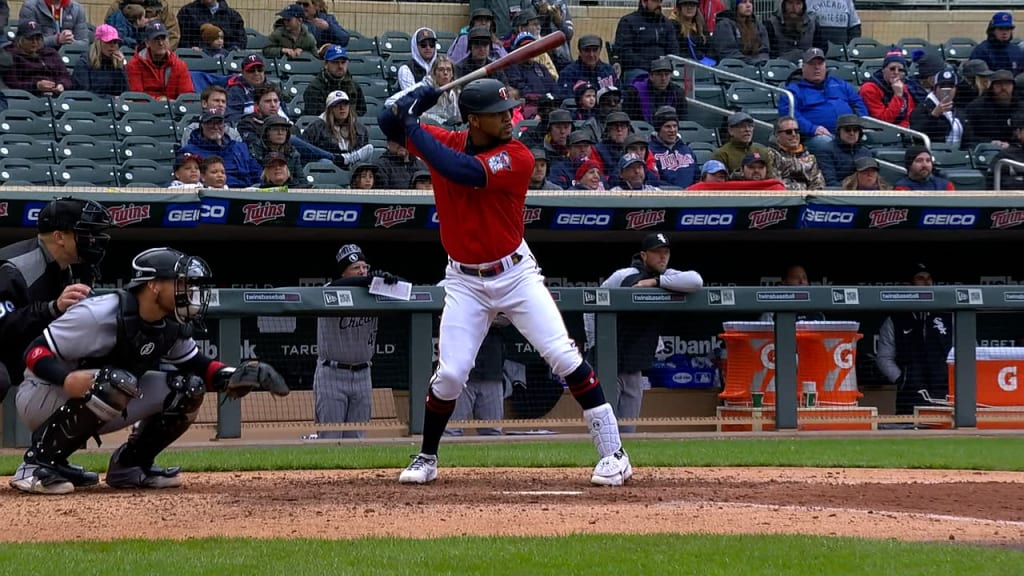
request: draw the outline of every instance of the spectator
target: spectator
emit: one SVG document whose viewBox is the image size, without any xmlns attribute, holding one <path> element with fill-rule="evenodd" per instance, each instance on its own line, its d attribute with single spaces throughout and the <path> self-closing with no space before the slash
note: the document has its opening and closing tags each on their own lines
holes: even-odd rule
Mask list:
<svg viewBox="0 0 1024 576">
<path fill-rule="evenodd" d="M 89 40 L 90 34 L 88 17 L 84 8 L 80 3 L 73 0 L 25 0 L 19 12 L 19 22 L 35 21 L 44 36 L 44 45 L 56 49 L 64 45 L 75 43 L 85 45 Z"/>
<path fill-rule="evenodd" d="M 711 61 L 704 62 L 713 66 L 714 62 L 710 57 L 711 41 L 711 35 L 706 26 L 706 20 L 699 11 L 700 0 L 679 0 L 674 7 L 672 18 L 676 24 L 679 36 L 678 41 L 682 56 L 698 61 L 702 61 L 706 58 Z"/>
<path fill-rule="evenodd" d="M 210 109 L 203 112 L 200 118 L 200 129 L 192 132 L 188 144 L 182 147 L 180 153 L 190 153 L 205 157 L 213 155 L 222 157 L 227 177 L 226 182 L 230 188 L 245 188 L 258 182 L 262 171 L 260 164 L 252 157 L 244 143 L 232 139 L 225 134 L 226 127 L 224 109 Z"/>
<path fill-rule="evenodd" d="M 936 191 L 945 190 L 952 191 L 956 189 L 949 180 L 933 175 L 933 158 L 931 152 L 922 145 L 914 145 L 906 149 L 904 163 L 907 170 L 907 175 L 897 181 L 894 185 L 894 190 L 912 190 L 916 191 L 927 190 Z"/>
<path fill-rule="evenodd" d="M 591 163 L 598 168 L 601 179 L 604 180 L 603 168 L 597 158 L 597 154 L 593 151 L 594 139 L 590 130 L 584 129 L 579 129 L 572 132 L 569 136 L 568 143 L 569 147 L 567 156 L 559 157 L 548 154 L 551 159 L 551 167 L 548 178 L 563 189 L 572 189 L 573 184 L 580 180 L 580 176 L 587 171 L 579 172 L 580 167 L 585 163 Z M 608 167 L 609 170 L 615 167 Z"/>
<path fill-rule="evenodd" d="M 351 111 L 349 96 L 343 91 L 335 91 L 330 94 L 326 102 L 326 110 L 316 120 L 309 124 L 303 134 L 304 139 L 315 146 L 333 153 L 352 152 L 365 147 L 369 145 L 369 137 L 367 129 Z M 369 150 L 372 154 L 372 145 Z"/>
<path fill-rule="evenodd" d="M 159 20 L 147 23 L 145 48 L 137 53 L 126 65 L 129 88 L 136 92 L 144 92 L 155 98 L 163 100 L 173 100 L 182 94 L 195 92 L 187 65 L 168 49 L 168 33 L 166 28 Z"/>
<path fill-rule="evenodd" d="M 672 64 L 668 58 L 660 58 L 651 62 L 649 66 L 650 72 L 646 75 L 642 74 L 637 76 L 630 86 L 625 87 L 622 108 L 633 120 L 641 120 L 652 123 L 654 113 L 661 107 L 668 106 L 675 109 L 679 117 L 685 118 L 687 113 L 687 106 L 685 94 L 680 86 L 671 82 Z"/>
<path fill-rule="evenodd" d="M 748 114 L 744 112 L 735 112 L 727 119 L 727 130 L 729 137 L 728 141 L 713 152 L 711 158 L 720 161 L 726 166 L 730 173 L 741 170 L 743 158 L 752 152 L 759 152 L 768 163 L 769 174 L 773 172 L 768 148 L 763 145 L 753 141 L 754 131 L 754 119 Z"/>
<path fill-rule="evenodd" d="M 289 186 L 294 186 L 301 185 L 301 181 L 297 182 L 293 177 L 293 173 L 289 165 L 290 163 L 288 158 L 280 152 L 270 151 L 263 158 L 263 168 L 260 175 L 260 182 L 252 188 L 268 191 L 286 192 Z"/>
<path fill-rule="evenodd" d="M 695 155 L 688 145 L 682 141 L 678 134 L 678 117 L 675 110 L 670 105 L 658 109 L 653 118 L 652 124 L 656 132 L 650 136 L 649 150 L 653 154 L 659 179 L 668 185 L 684 189 L 697 181 L 697 163 Z"/>
<path fill-rule="evenodd" d="M 269 153 L 276 153 L 286 161 L 292 180 L 288 185 L 293 186 L 301 186 L 301 177 L 303 173 L 303 165 L 298 151 L 288 142 L 293 126 L 290 120 L 275 114 L 271 116 L 264 122 L 259 140 L 249 147 L 250 155 L 254 158 L 266 158 Z M 267 168 L 266 163 L 263 168 Z"/>
<path fill-rule="evenodd" d="M 916 67 L 916 78 L 912 78 L 908 77 L 905 84 L 916 104 L 922 101 L 926 98 L 928 92 L 931 88 L 931 81 L 938 72 L 948 69 L 946 62 L 938 54 L 932 53 L 924 53 L 920 50 L 914 50 L 912 53 L 912 61 Z"/>
<path fill-rule="evenodd" d="M 201 170 L 201 180 L 204 188 L 211 189 L 228 189 L 227 182 L 227 175 L 223 159 L 216 155 L 204 157 Z"/>
<path fill-rule="evenodd" d="M 568 156 L 568 139 L 573 129 L 573 124 L 571 113 L 564 109 L 556 109 L 549 114 L 545 125 L 540 125 L 536 128 L 527 132 L 521 140 L 528 148 L 541 148 L 545 150 L 548 159 L 552 164 Z"/>
<path fill-rule="evenodd" d="M 168 188 L 199 188 L 203 187 L 201 180 L 201 165 L 203 161 L 202 157 L 195 155 L 186 153 L 177 155 L 174 161 L 173 168 L 174 179 L 170 183 Z"/>
<path fill-rule="evenodd" d="M 855 164 L 860 158 L 871 157 L 871 152 L 863 143 L 863 128 L 860 118 L 854 114 L 848 114 L 840 117 L 837 121 L 838 136 L 829 145 L 822 148 L 819 153 L 815 154 L 826 185 L 830 187 L 839 187 L 848 176 L 853 175 L 856 169 Z"/>
<path fill-rule="evenodd" d="M 701 16 L 704 21 L 704 27 L 709 34 L 713 34 L 715 30 L 715 25 L 718 13 L 728 9 L 722 0 L 700 0 L 698 9 Z"/>
<path fill-rule="evenodd" d="M 798 62 L 806 50 L 813 47 L 817 36 L 817 16 L 808 12 L 806 0 L 779 0 L 776 12 L 770 17 L 765 25 L 770 46 L 770 54 L 772 58 L 779 58 Z"/>
<path fill-rule="evenodd" d="M 486 8 L 471 9 L 470 25 L 462 29 L 456 39 L 448 49 L 447 55 L 452 62 L 457 65 L 469 55 L 469 31 L 477 27 L 483 27 L 489 30 L 491 42 L 489 56 L 496 60 L 508 54 L 495 33 L 495 24 L 494 13 Z"/>
<path fill-rule="evenodd" d="M 758 65 L 768 60 L 770 52 L 770 40 L 765 26 L 758 21 L 754 9 L 753 0 L 737 0 L 735 11 L 723 11 L 717 15 L 716 32 L 712 38 L 712 48 L 716 59 L 720 61 L 726 58 L 737 59 L 752 65 Z"/>
<path fill-rule="evenodd" d="M 436 104 L 423 113 L 422 117 L 433 121 L 438 124 L 451 126 L 460 124 L 462 120 L 458 105 L 458 98 L 460 91 L 457 87 L 441 94 Z M 454 80 L 454 65 L 445 54 L 438 54 L 434 60 L 431 69 L 431 75 L 434 86 L 444 86 Z"/>
<path fill-rule="evenodd" d="M 413 176 L 418 171 L 426 169 L 426 165 L 418 158 L 409 154 L 408 150 L 404 146 L 392 141 L 387 141 L 387 150 L 376 163 L 380 170 L 378 189 L 405 189 Z"/>
<path fill-rule="evenodd" d="M 227 103 L 227 93 L 224 87 L 212 84 L 203 89 L 200 95 L 200 105 L 202 110 L 215 109 L 226 109 Z M 187 145 L 190 139 L 191 133 L 200 127 L 197 115 L 192 121 L 185 125 L 182 131 L 182 135 L 181 146 Z M 226 135 L 233 140 L 239 141 L 243 140 L 237 129 L 229 124 L 225 130 Z"/>
<path fill-rule="evenodd" d="M 544 150 L 535 148 L 531 150 L 535 162 L 528 188 L 530 190 L 562 190 L 559 186 L 548 179 L 548 159 Z"/>
<path fill-rule="evenodd" d="M 964 133 L 964 123 L 960 116 L 960 112 L 955 105 L 959 85 L 956 73 L 946 70 L 936 74 L 930 83 L 932 89 L 915 109 L 911 116 L 910 128 L 925 134 L 934 142 L 944 142 L 952 144 L 961 144 Z"/>
<path fill-rule="evenodd" d="M 719 161 L 713 159 L 705 162 L 701 169 L 700 178 L 699 182 L 707 182 L 718 183 L 727 182 L 729 178 L 729 171 L 726 165 Z"/>
<path fill-rule="evenodd" d="M 763 155 L 757 151 L 752 151 L 745 156 L 741 162 L 741 167 L 739 171 L 733 173 L 729 179 L 756 181 L 763 181 L 769 178 L 768 164 L 770 155 Z"/>
<path fill-rule="evenodd" d="M 861 21 L 856 9 L 854 0 L 807 0 L 807 13 L 815 14 L 819 39 L 815 45 L 824 50 L 828 48 L 829 43 L 847 46 L 853 39 L 861 37 L 862 30 Z"/>
<path fill-rule="evenodd" d="M 256 89 L 254 94 L 255 108 L 253 113 L 243 116 L 236 126 L 242 142 L 249 147 L 251 155 L 255 158 L 262 158 L 263 154 L 259 146 L 264 130 L 265 123 L 274 117 L 283 117 L 279 114 L 281 101 L 280 90 L 276 85 L 268 83 Z"/>
<path fill-rule="evenodd" d="M 558 86 L 556 80 L 551 74 L 547 67 L 536 58 L 531 58 L 506 68 L 506 75 L 508 85 L 517 90 L 520 98 L 524 99 L 523 112 L 525 117 L 536 114 L 537 106 L 544 95 L 558 92 Z M 512 46 L 513 51 L 531 43 L 536 40 L 532 34 L 523 32 L 519 34 Z"/>
<path fill-rule="evenodd" d="M 801 72 L 801 77 L 788 83 L 785 88 L 794 94 L 795 110 L 790 111 L 788 100 L 784 98 L 779 101 L 779 116 L 794 116 L 797 120 L 806 143 L 812 152 L 821 149 L 831 142 L 836 128 L 836 120 L 840 115 L 855 113 L 860 116 L 868 116 L 867 108 L 854 87 L 847 82 L 829 75 L 826 66 L 824 52 L 817 48 L 813 48 L 805 52 Z"/>
<path fill-rule="evenodd" d="M 1009 121 L 1014 112 L 1021 108 L 1020 97 L 1014 93 L 1015 83 L 1012 73 L 1007 70 L 999 70 L 992 75 L 989 89 L 967 107 L 963 117 L 964 131 L 962 147 L 973 149 L 978 143 L 990 143 L 1006 147 L 1010 138 Z"/>
<path fill-rule="evenodd" d="M 300 0 L 295 3 L 303 9 L 305 26 L 314 36 L 317 46 L 322 46 L 326 44 L 330 44 L 347 47 L 350 37 L 349 33 L 344 29 L 333 15 L 329 14 L 324 0 Z"/>
<path fill-rule="evenodd" d="M 490 56 L 490 48 L 492 40 L 492 35 L 488 28 L 479 27 L 469 30 L 469 55 L 455 65 L 456 78 L 462 77 L 494 61 Z M 499 80 L 509 86 L 508 78 L 504 71 L 499 71 L 489 76 Z"/>
<path fill-rule="evenodd" d="M 324 67 L 321 71 L 309 84 L 304 94 L 304 102 L 303 115 L 318 116 L 324 111 L 328 95 L 332 92 L 340 90 L 345 92 L 351 98 L 357 116 L 364 116 L 367 110 L 366 102 L 361 89 L 348 72 L 349 57 L 345 48 L 332 45 L 323 50 Z"/>
<path fill-rule="evenodd" d="M 303 23 L 304 13 L 303 9 L 295 4 L 291 4 L 276 14 L 281 17 L 275 24 L 273 32 L 269 36 L 267 45 L 263 49 L 263 55 L 267 58 L 277 59 L 283 56 L 293 59 L 299 57 L 303 54 L 315 54 L 317 49 L 316 39 Z"/>
<path fill-rule="evenodd" d="M 520 12 L 516 17 L 516 31 L 505 43 L 506 50 L 511 51 L 521 46 L 521 39 L 524 38 L 523 33 L 534 40 L 541 38 L 539 18 L 531 7 Z M 557 81 L 559 70 L 555 65 L 548 51 L 532 57 L 534 60 L 544 65 L 551 77 Z"/>
<path fill-rule="evenodd" d="M 430 170 L 420 170 L 413 174 L 408 187 L 409 189 L 420 190 L 432 190 L 432 180 Z"/>
<path fill-rule="evenodd" d="M 1013 37 L 1014 24 L 1012 14 L 1008 12 L 996 12 L 992 17 L 986 31 L 986 40 L 978 44 L 971 53 L 970 58 L 984 61 L 992 71 L 1006 70 L 1015 75 L 1024 71 L 1024 50 L 1014 42 Z"/>
<path fill-rule="evenodd" d="M 662 189 L 649 179 L 644 159 L 637 155 L 633 154 L 624 154 L 617 165 L 617 178 L 618 184 L 611 189 L 614 191 L 658 191 Z"/>
<path fill-rule="evenodd" d="M 227 121 L 232 124 L 239 122 L 244 116 L 255 113 L 255 91 L 259 88 L 271 85 L 266 79 L 264 58 L 258 54 L 248 54 L 241 63 L 242 73 L 229 77 L 226 83 L 227 91 Z"/>
<path fill-rule="evenodd" d="M 899 48 L 894 47 L 885 57 L 881 68 L 875 71 L 870 78 L 860 87 L 860 95 L 871 117 L 904 127 L 909 127 L 910 117 L 916 104 L 904 81 L 907 63 Z"/>
<path fill-rule="evenodd" d="M 74 69 L 72 78 L 75 89 L 87 91 L 102 95 L 117 96 L 129 90 L 125 68 L 125 57 L 120 51 L 121 42 L 117 30 L 110 25 L 104 24 L 97 27 L 89 51 L 81 56 Z"/>
<path fill-rule="evenodd" d="M 579 190 L 596 191 L 606 189 L 600 166 L 592 160 L 586 159 L 580 163 L 576 169 L 570 190 Z"/>
<path fill-rule="evenodd" d="M 376 189 L 377 181 L 377 176 L 379 169 L 376 165 L 370 162 L 362 162 L 354 165 L 352 172 L 350 188 L 360 190 L 369 190 Z"/>
<path fill-rule="evenodd" d="M 493 30 L 497 37 L 502 38 L 506 37 L 512 32 L 513 26 L 513 18 L 520 10 L 520 2 L 513 0 L 470 0 L 469 7 L 471 14 L 477 10 L 485 7 L 490 9 L 493 21 Z"/>
<path fill-rule="evenodd" d="M 621 91 L 613 86 L 601 88 L 597 91 L 597 118 L 602 124 L 607 122 L 607 117 L 614 112 L 621 112 Z"/>
<path fill-rule="evenodd" d="M 539 33 L 542 37 L 560 30 L 565 36 L 565 42 L 552 50 L 548 53 L 556 68 L 558 76 L 573 61 L 571 56 L 570 43 L 574 36 L 574 26 L 567 0 L 522 0 L 522 9 L 532 8 L 536 12 L 539 22 Z"/>
<path fill-rule="evenodd" d="M 230 51 L 237 50 L 245 50 L 247 43 L 247 37 L 245 29 L 245 23 L 241 15 L 229 6 L 226 0 L 194 0 L 178 10 L 177 19 L 181 36 L 180 48 L 202 48 L 201 29 L 202 24 L 209 23 L 216 25 L 225 33 L 225 48 Z"/>
<path fill-rule="evenodd" d="M 202 43 L 201 52 L 207 56 L 212 57 L 223 57 L 229 54 L 228 50 L 224 48 L 224 35 L 223 30 L 213 24 L 207 23 L 200 26 Z"/>
<path fill-rule="evenodd" d="M 559 86 L 558 94 L 561 99 L 572 97 L 576 85 L 582 82 L 590 83 L 601 88 L 613 87 L 617 80 L 614 68 L 609 64 L 601 60 L 600 56 L 603 43 L 600 37 L 595 35 L 585 35 L 580 37 L 577 43 L 579 54 L 577 60 L 571 63 L 561 70 L 558 78 Z"/>
<path fill-rule="evenodd" d="M 610 171 L 612 166 L 617 166 L 619 160 L 625 153 L 625 142 L 631 130 L 631 124 L 629 116 L 619 110 L 610 114 L 605 119 L 603 139 L 596 146 L 597 155 L 606 172 Z"/>
<path fill-rule="evenodd" d="M 875 159 L 869 156 L 865 156 L 857 159 L 855 163 L 855 172 L 844 178 L 841 184 L 842 190 L 891 190 L 892 186 L 883 178 L 879 175 L 879 164 Z"/>
<path fill-rule="evenodd" d="M 956 87 L 954 107 L 963 110 L 981 94 L 988 90 L 990 83 L 990 78 L 994 72 L 988 68 L 987 64 L 982 60 L 968 60 L 961 65 L 960 81 Z"/>
<path fill-rule="evenodd" d="M 925 403 L 919 390 L 927 390 L 932 397 L 945 398 L 949 391 L 947 356 L 953 345 L 954 332 L 954 321 L 952 312 L 907 312 L 894 312 L 884 320 L 878 333 L 876 363 L 878 368 L 890 383 L 896 386 L 895 414 L 912 414 L 914 406 Z M 926 265 L 918 263 L 913 268 L 912 286 L 928 288 L 933 285 L 933 277 Z"/>
<path fill-rule="evenodd" d="M 72 85 L 72 80 L 63 61 L 55 49 L 44 45 L 44 34 L 39 23 L 33 20 L 19 22 L 15 40 L 4 48 L 11 59 L 11 65 L 3 71 L 3 80 L 9 88 L 28 91 L 37 96 L 56 96 Z"/>
<path fill-rule="evenodd" d="M 819 190 L 824 189 L 826 184 L 816 159 L 800 142 L 800 133 L 797 121 L 793 117 L 784 116 L 778 118 L 774 124 L 776 142 L 771 150 L 774 167 L 780 180 L 782 180 L 788 190 Z"/>
<path fill-rule="evenodd" d="M 639 0 L 637 10 L 623 16 L 618 22 L 615 35 L 615 51 L 620 69 L 619 74 L 626 85 L 632 83 L 635 77 L 642 74 L 647 70 L 651 61 L 662 58 L 670 54 L 680 54 L 678 33 L 674 24 L 662 14 L 662 0 Z"/>
<path fill-rule="evenodd" d="M 1006 159 L 1018 162 L 1024 162 L 1024 110 L 1019 110 L 1010 118 L 1010 126 L 1012 130 L 1012 142 L 1000 152 L 990 163 L 990 168 L 987 172 L 987 189 L 994 190 L 996 169 L 1000 160 Z M 1000 169 L 1002 173 L 1000 181 L 1000 190 L 1024 190 L 1024 170 L 1004 164 Z"/>
<path fill-rule="evenodd" d="M 126 30 L 110 21 L 121 14 L 123 9 L 126 5 L 137 4 L 141 2 L 144 12 L 141 26 L 137 24 L 138 30 L 133 37 L 139 45 L 145 41 L 145 25 L 151 20 L 158 20 L 164 24 L 168 31 L 169 50 L 176 51 L 180 42 L 180 31 L 176 17 L 170 9 L 163 5 L 160 0 L 113 0 L 109 7 L 105 16 L 106 23 L 113 25 L 118 30 L 123 42 L 127 42 Z"/>
<path fill-rule="evenodd" d="M 123 44 L 133 48 L 145 41 L 145 27 L 148 22 L 146 15 L 146 10 L 143 4 L 143 0 L 127 0 L 120 5 L 118 10 L 111 11 L 104 22 L 116 29 Z"/>
<path fill-rule="evenodd" d="M 432 68 L 437 55 L 437 40 L 436 33 L 430 28 L 423 27 L 416 30 L 413 36 L 413 46 L 410 60 L 401 65 L 398 70 L 398 78 L 400 89 L 406 89 L 423 80 Z"/>
</svg>

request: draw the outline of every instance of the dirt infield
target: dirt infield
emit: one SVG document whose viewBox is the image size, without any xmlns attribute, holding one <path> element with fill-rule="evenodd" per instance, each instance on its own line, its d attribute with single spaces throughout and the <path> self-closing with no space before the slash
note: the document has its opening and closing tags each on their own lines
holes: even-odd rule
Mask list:
<svg viewBox="0 0 1024 576">
<path fill-rule="evenodd" d="M 590 487 L 588 469 L 442 469 L 440 478 L 434 485 L 410 487 L 396 484 L 397 470 L 252 472 L 240 473 L 188 474 L 184 488 L 158 492 L 116 491 L 101 485 L 66 496 L 27 496 L 4 485 L 0 490 L 0 517 L 16 519 L 17 530 L 0 531 L 0 540 L 23 541 L 135 538 L 179 538 L 217 536 L 350 538 L 364 536 L 431 537 L 465 535 L 557 535 L 575 533 L 788 533 L 853 536 L 921 541 L 951 541 L 1024 548 L 1024 473 L 853 469 L 693 468 L 638 468 L 628 486 L 618 489 Z"/>
</svg>

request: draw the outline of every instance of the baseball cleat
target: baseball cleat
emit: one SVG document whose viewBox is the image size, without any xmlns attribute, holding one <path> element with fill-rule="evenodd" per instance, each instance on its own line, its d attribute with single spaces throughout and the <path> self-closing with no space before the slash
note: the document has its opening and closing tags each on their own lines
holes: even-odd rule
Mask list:
<svg viewBox="0 0 1024 576">
<path fill-rule="evenodd" d="M 10 481 L 10 485 L 14 488 L 27 493 L 59 495 L 72 493 L 75 487 L 72 483 L 55 471 L 41 467 L 27 467 L 19 469 L 18 474 Z"/>
<path fill-rule="evenodd" d="M 177 488 L 183 484 L 182 480 L 178 474 L 179 468 L 166 469 L 154 467 L 147 471 L 138 466 L 124 467 L 112 463 L 108 470 L 105 481 L 108 486 L 115 488 L 141 488 L 154 489 Z"/>
<path fill-rule="evenodd" d="M 622 486 L 632 475 L 632 470 L 628 455 L 626 454 L 624 450 L 620 449 L 613 454 L 602 458 L 595 467 L 591 480 L 591 484 L 603 486 Z"/>
<path fill-rule="evenodd" d="M 418 454 L 414 458 L 412 462 L 400 475 L 399 482 L 403 484 L 426 484 L 435 481 L 438 475 L 437 468 L 437 457 L 422 454 Z"/>
</svg>

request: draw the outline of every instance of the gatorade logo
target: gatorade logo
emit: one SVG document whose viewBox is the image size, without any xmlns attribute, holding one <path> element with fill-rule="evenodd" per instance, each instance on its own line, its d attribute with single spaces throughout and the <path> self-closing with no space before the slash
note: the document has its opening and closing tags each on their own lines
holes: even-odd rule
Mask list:
<svg viewBox="0 0 1024 576">
<path fill-rule="evenodd" d="M 775 347 L 774 342 L 765 346 L 761 349 L 760 356 L 763 367 L 774 370 L 775 368 Z"/>
<path fill-rule="evenodd" d="M 998 374 L 997 379 L 998 386 L 1004 391 L 1008 392 L 1012 392 L 1016 391 L 1018 387 L 1017 380 L 1017 366 L 1008 366 L 1001 369 Z"/>
<path fill-rule="evenodd" d="M 835 347 L 833 354 L 833 360 L 837 368 L 847 370 L 853 368 L 854 362 L 853 363 L 854 351 L 853 344 L 850 342 L 845 342 Z"/>
</svg>

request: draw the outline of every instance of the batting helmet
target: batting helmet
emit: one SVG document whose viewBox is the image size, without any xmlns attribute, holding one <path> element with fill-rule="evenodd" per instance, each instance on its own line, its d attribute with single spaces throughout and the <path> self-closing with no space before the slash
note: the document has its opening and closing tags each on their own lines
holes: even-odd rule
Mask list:
<svg viewBox="0 0 1024 576">
<path fill-rule="evenodd" d="M 145 284 L 150 280 L 169 279 L 175 280 L 175 318 L 179 323 L 200 322 L 205 314 L 212 294 L 212 273 L 208 264 L 201 258 L 187 255 L 177 250 L 165 247 L 149 249 L 137 255 L 132 261 L 133 277 L 126 287 L 130 289 Z"/>
<path fill-rule="evenodd" d="M 459 109 L 463 122 L 467 121 L 470 114 L 484 114 L 505 112 L 514 108 L 522 103 L 520 100 L 512 99 L 508 88 L 499 79 L 485 78 L 472 81 L 465 86 L 459 96 Z"/>
</svg>

